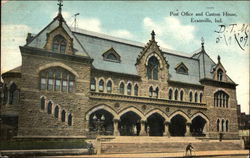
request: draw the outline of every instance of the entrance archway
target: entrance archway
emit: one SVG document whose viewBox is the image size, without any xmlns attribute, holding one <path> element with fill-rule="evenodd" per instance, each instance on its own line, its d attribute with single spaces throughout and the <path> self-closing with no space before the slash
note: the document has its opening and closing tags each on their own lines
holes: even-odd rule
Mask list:
<svg viewBox="0 0 250 158">
<path fill-rule="evenodd" d="M 124 113 L 120 118 L 119 127 L 118 125 L 119 131 L 121 136 L 132 136 L 139 135 L 141 129 L 140 128 L 140 120 L 141 120 L 140 116 L 139 116 L 135 113 L 131 111 Z"/>
<path fill-rule="evenodd" d="M 92 132 L 98 132 L 98 134 L 103 135 L 113 135 L 113 129 L 114 131 L 113 124 L 113 115 L 109 112 L 105 110 L 101 109 L 96 111 L 91 114 L 90 113 L 89 122 L 89 131 Z"/>
<path fill-rule="evenodd" d="M 160 115 L 157 113 L 156 113 L 152 114 L 152 115 L 148 117 L 146 126 L 148 127 L 145 129 L 149 129 L 146 131 L 149 132 L 149 136 L 163 136 L 164 128 L 164 118 Z"/>
<path fill-rule="evenodd" d="M 196 116 L 192 121 L 192 123 L 190 129 L 192 136 L 205 136 L 204 129 L 206 124 L 206 120 L 200 116 Z"/>
<path fill-rule="evenodd" d="M 172 137 L 173 136 L 185 136 L 186 130 L 186 124 L 187 120 L 182 116 L 178 114 L 178 115 L 175 116 L 170 120 L 169 131 Z"/>
</svg>

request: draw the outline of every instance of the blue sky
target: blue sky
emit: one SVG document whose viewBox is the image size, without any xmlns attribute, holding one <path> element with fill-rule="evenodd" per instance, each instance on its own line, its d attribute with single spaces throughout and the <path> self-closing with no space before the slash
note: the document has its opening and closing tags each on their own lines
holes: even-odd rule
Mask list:
<svg viewBox="0 0 250 158">
<path fill-rule="evenodd" d="M 249 109 L 249 45 L 244 47 L 244 51 L 239 47 L 233 37 L 231 43 L 227 45 L 222 37 L 220 42 L 216 44 L 216 39 L 219 35 L 229 37 L 233 35 L 230 31 L 218 34 L 214 31 L 219 29 L 219 25 L 237 24 L 236 34 L 243 35 L 244 33 L 239 31 L 244 26 L 248 26 L 247 33 L 249 37 L 250 2 L 246 1 L 242 2 L 221 2 L 209 1 L 201 2 L 197 1 L 191 2 L 181 1 L 177 2 L 155 1 L 157 2 L 147 1 L 129 1 L 117 2 L 113 1 L 109 2 L 95 1 L 94 2 L 88 1 L 63 1 L 63 15 L 69 26 L 73 26 L 73 14 L 80 13 L 77 19 L 78 27 L 89 30 L 145 43 L 149 40 L 151 30 L 154 29 L 156 33 L 156 39 L 161 47 L 165 47 L 171 49 L 187 53 L 190 53 L 200 48 L 201 36 L 205 38 L 205 47 L 206 51 L 215 62 L 217 62 L 217 55 L 221 55 L 221 60 L 229 75 L 235 82 L 239 84 L 237 88 L 237 93 L 238 103 L 242 105 L 242 110 L 248 113 Z M 47 25 L 56 16 L 58 8 L 56 1 L 1 1 L 2 13 L 2 40 L 2 46 L 1 50 L 2 54 L 2 71 L 4 72 L 21 64 L 21 56 L 17 46 L 25 44 L 25 39 L 28 32 L 37 33 Z M 222 19 L 222 23 L 214 23 L 215 16 L 170 16 L 170 11 L 189 14 L 210 12 L 209 14 L 220 12 L 221 16 L 216 16 L 217 19 Z M 204 19 L 209 18 L 213 23 L 200 22 L 202 23 L 191 22 L 191 18 L 198 19 Z M 222 16 L 222 12 L 234 13 L 237 16 Z M 249 39 L 246 41 L 249 43 Z"/>
</svg>

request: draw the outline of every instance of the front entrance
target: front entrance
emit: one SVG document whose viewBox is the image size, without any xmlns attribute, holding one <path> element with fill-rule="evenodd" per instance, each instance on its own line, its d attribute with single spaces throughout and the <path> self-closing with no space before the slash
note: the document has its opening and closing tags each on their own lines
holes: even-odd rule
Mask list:
<svg viewBox="0 0 250 158">
<path fill-rule="evenodd" d="M 119 130 L 121 136 L 134 136 L 139 135 L 141 129 L 140 128 L 140 119 L 141 119 L 136 113 L 129 111 L 131 112 L 128 112 L 124 114 L 120 117 Z"/>
<path fill-rule="evenodd" d="M 171 136 L 185 136 L 186 130 L 186 119 L 182 116 L 178 114 L 179 115 L 174 116 L 171 120 L 170 122 L 169 131 Z"/>
<path fill-rule="evenodd" d="M 164 128 L 164 118 L 157 113 L 154 114 L 149 117 L 148 116 L 147 123 L 147 128 L 146 128 L 149 135 L 150 136 L 163 136 Z"/>
<path fill-rule="evenodd" d="M 204 129 L 206 122 L 207 121 L 200 116 L 198 116 L 196 117 L 192 120 L 192 122 L 190 130 L 192 134 L 192 136 L 205 136 Z"/>
<path fill-rule="evenodd" d="M 113 115 L 107 111 L 102 109 L 95 112 L 90 115 L 89 130 L 92 133 L 96 133 L 100 135 L 113 135 Z"/>
</svg>

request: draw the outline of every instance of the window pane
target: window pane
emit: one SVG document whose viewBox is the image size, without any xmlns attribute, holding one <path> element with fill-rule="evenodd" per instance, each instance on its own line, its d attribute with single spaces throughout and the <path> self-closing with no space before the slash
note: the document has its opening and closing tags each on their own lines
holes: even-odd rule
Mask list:
<svg viewBox="0 0 250 158">
<path fill-rule="evenodd" d="M 64 54 L 65 53 L 66 45 L 61 45 L 60 48 L 60 53 Z"/>
<path fill-rule="evenodd" d="M 61 80 L 56 80 L 55 83 L 55 91 L 60 91 L 61 84 Z"/>
<path fill-rule="evenodd" d="M 69 81 L 69 92 L 73 92 L 74 84 L 74 82 L 73 81 Z"/>
<path fill-rule="evenodd" d="M 127 94 L 130 95 L 131 95 L 131 84 L 128 84 L 127 89 Z"/>
<path fill-rule="evenodd" d="M 45 78 L 41 78 L 41 85 L 40 86 L 41 90 L 46 90 L 46 79 Z"/>
<path fill-rule="evenodd" d="M 53 79 L 48 79 L 48 90 L 53 90 Z"/>
<path fill-rule="evenodd" d="M 67 83 L 69 83 L 65 80 L 63 80 L 62 83 L 62 90 L 63 92 L 67 92 Z"/>
<path fill-rule="evenodd" d="M 94 84 L 96 84 L 94 79 L 92 79 L 90 85 L 90 89 L 91 91 L 95 91 L 96 87 L 96 85 Z"/>
<path fill-rule="evenodd" d="M 138 96 L 138 88 L 137 84 L 134 88 L 134 95 L 137 96 Z"/>
</svg>

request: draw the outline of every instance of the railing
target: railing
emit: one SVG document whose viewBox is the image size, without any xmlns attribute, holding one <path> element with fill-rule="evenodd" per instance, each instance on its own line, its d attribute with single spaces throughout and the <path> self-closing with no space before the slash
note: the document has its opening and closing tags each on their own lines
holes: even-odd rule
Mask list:
<svg viewBox="0 0 250 158">
<path fill-rule="evenodd" d="M 158 105 L 174 106 L 189 107 L 206 108 L 207 108 L 206 104 L 202 103 L 190 102 L 174 100 L 163 99 L 159 98 L 143 97 L 139 96 L 135 96 L 116 94 L 109 93 L 95 92 L 91 91 L 89 97 L 92 99 L 99 99 L 108 100 L 119 101 L 137 103 L 147 104 Z"/>
</svg>

